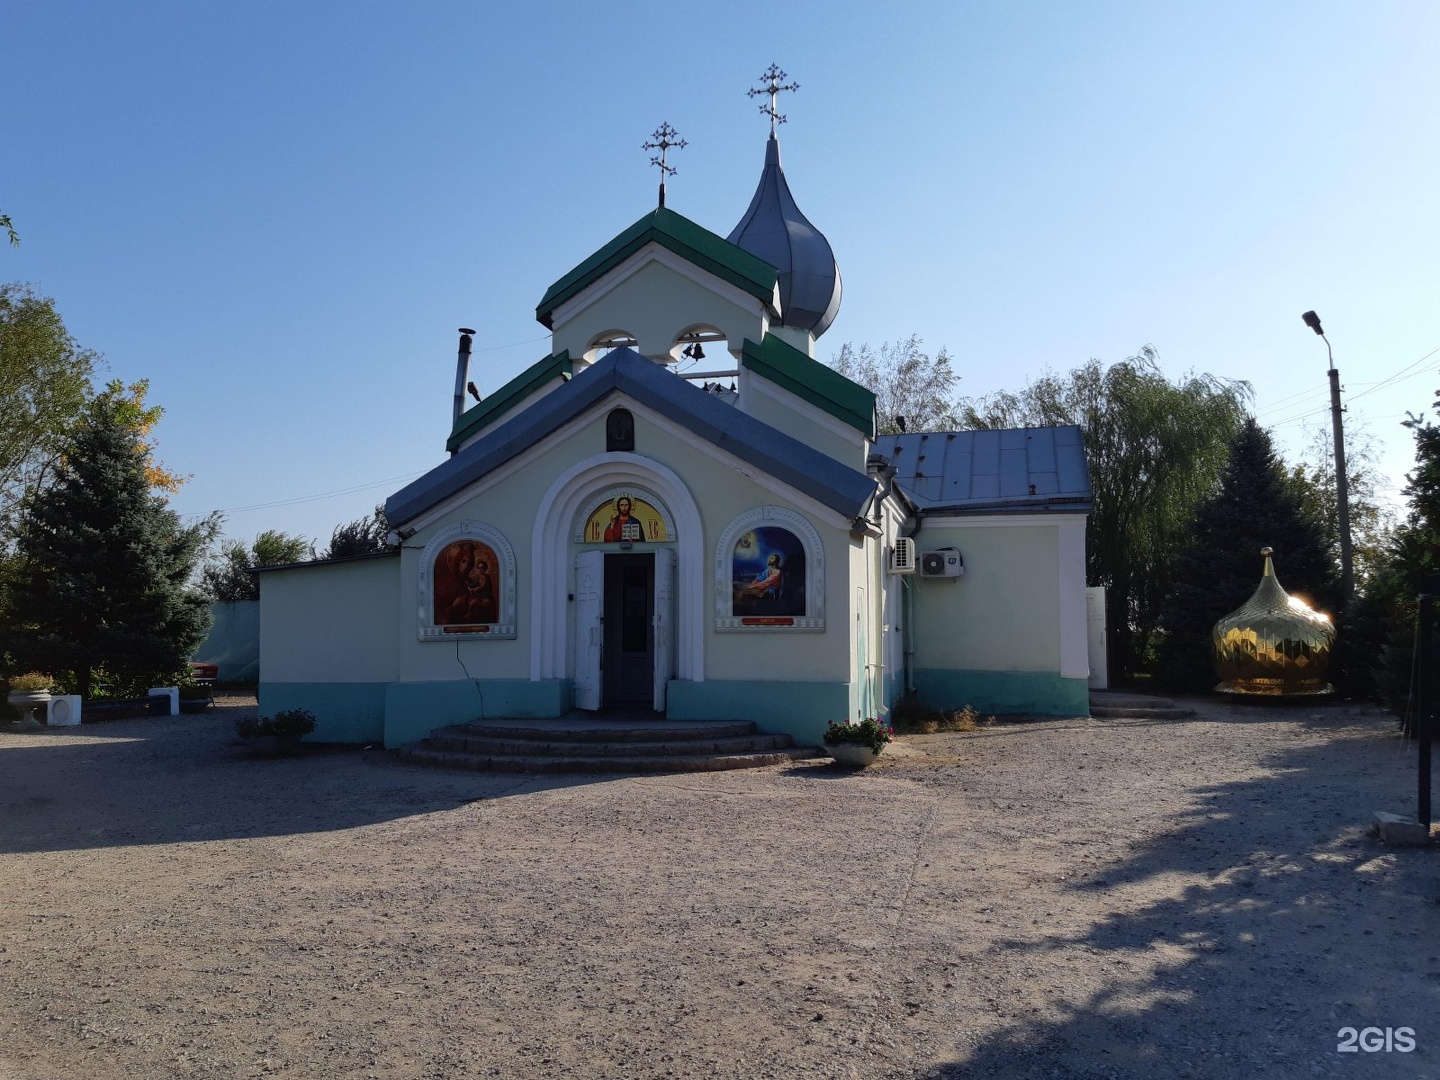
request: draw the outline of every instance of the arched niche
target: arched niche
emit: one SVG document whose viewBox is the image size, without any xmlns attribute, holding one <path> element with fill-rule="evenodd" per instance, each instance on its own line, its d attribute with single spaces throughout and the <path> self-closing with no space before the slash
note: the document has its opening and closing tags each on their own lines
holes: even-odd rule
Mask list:
<svg viewBox="0 0 1440 1080">
<path fill-rule="evenodd" d="M 638 345 L 636 337 L 631 331 L 620 329 L 608 329 L 592 336 L 584 350 L 583 359 L 586 364 L 590 364 L 601 358 L 607 353 L 617 348 L 634 348 Z"/>
<path fill-rule="evenodd" d="M 821 631 L 825 629 L 825 568 L 823 543 L 816 529 L 802 514 L 784 507 L 761 505 L 738 515 L 722 534 L 714 554 L 715 630 L 725 632 L 756 632 Z"/>
<path fill-rule="evenodd" d="M 516 562 L 513 549 L 505 536 L 495 526 L 479 521 L 461 520 L 437 532 L 424 547 L 421 560 L 419 599 L 419 638 L 423 641 L 507 639 L 516 637 Z"/>
</svg>

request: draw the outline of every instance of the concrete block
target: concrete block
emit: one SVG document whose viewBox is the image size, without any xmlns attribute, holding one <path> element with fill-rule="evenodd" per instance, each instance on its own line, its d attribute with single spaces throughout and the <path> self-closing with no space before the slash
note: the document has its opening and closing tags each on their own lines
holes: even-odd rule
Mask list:
<svg viewBox="0 0 1440 1080">
<path fill-rule="evenodd" d="M 148 697 L 153 698 L 163 697 L 167 700 L 161 708 L 154 710 L 161 714 L 174 716 L 179 714 L 179 695 L 178 687 L 156 687 L 148 689 Z M 152 709 L 156 703 L 152 701 Z"/>
<path fill-rule="evenodd" d="M 1426 845 L 1429 841 L 1429 828 L 1412 818 L 1385 812 L 1376 812 L 1371 831 L 1387 844 L 1409 846 Z"/>
</svg>

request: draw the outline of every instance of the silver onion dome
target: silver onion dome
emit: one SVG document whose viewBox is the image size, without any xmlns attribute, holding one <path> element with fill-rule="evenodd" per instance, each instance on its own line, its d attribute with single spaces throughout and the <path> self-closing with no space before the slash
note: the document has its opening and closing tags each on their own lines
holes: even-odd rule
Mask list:
<svg viewBox="0 0 1440 1080">
<path fill-rule="evenodd" d="M 779 143 L 772 133 L 767 143 L 765 166 L 748 210 L 726 239 L 777 268 L 781 307 L 780 325 L 805 330 L 817 339 L 830 327 L 839 311 L 842 293 L 841 277 L 828 240 L 800 211 L 791 194 L 780 163 Z"/>
</svg>

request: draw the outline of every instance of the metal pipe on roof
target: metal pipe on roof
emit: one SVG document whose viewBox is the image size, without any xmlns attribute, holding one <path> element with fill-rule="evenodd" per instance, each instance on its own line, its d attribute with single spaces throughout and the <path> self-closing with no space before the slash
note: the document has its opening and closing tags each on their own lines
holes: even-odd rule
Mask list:
<svg viewBox="0 0 1440 1080">
<path fill-rule="evenodd" d="M 464 409 L 464 397 L 466 385 L 469 380 L 469 364 L 473 339 L 476 330 L 463 327 L 459 329 L 460 337 L 457 356 L 457 367 L 453 403 L 452 431 L 457 426 Z M 457 451 L 452 451 L 452 455 Z"/>
</svg>

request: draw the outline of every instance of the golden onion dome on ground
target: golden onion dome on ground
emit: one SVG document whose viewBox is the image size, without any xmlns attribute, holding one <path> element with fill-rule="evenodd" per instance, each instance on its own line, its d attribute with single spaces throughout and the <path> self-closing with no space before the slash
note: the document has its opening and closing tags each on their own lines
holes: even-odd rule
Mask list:
<svg viewBox="0 0 1440 1080">
<path fill-rule="evenodd" d="M 1269 548 L 1260 550 L 1265 562 L 1262 579 L 1254 594 L 1239 609 L 1217 621 L 1213 629 L 1214 665 L 1221 680 L 1215 690 L 1228 693 L 1277 696 L 1318 695 L 1333 692 L 1328 680 L 1328 668 L 1336 631 L 1331 618 L 1285 592 L 1276 578 Z"/>
</svg>

